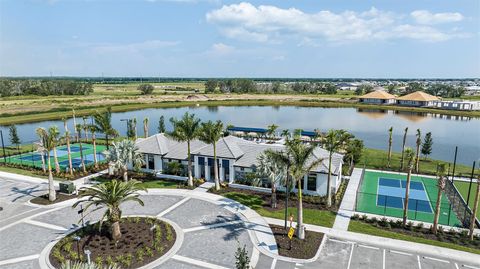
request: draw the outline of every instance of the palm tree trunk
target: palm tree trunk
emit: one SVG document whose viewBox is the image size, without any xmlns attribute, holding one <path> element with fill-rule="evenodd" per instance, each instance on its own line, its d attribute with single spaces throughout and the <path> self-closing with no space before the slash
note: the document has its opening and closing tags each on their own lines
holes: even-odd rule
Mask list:
<svg viewBox="0 0 480 269">
<path fill-rule="evenodd" d="M 390 167 L 391 165 L 392 148 L 392 137 L 390 133 L 389 144 L 388 153 L 387 166 Z"/>
<path fill-rule="evenodd" d="M 474 237 L 475 219 L 478 209 L 480 197 L 480 177 L 477 181 L 477 190 L 474 205 L 472 212 L 472 215 L 470 225 L 470 230 L 469 234 L 470 240 L 472 240 L 473 242 Z"/>
<path fill-rule="evenodd" d="M 81 162 L 82 170 L 85 174 L 86 170 L 85 163 L 84 164 L 83 150 L 82 143 L 80 139 L 79 144 L 80 154 Z"/>
<path fill-rule="evenodd" d="M 128 169 L 126 168 L 122 169 L 124 170 L 123 173 L 123 179 L 126 183 L 128 180 Z"/>
<path fill-rule="evenodd" d="M 70 137 L 68 136 L 66 137 L 67 147 L 67 153 L 69 165 L 70 176 L 71 174 L 73 177 L 73 167 L 71 154 L 70 141 Z"/>
<path fill-rule="evenodd" d="M 272 193 L 271 200 L 271 207 L 274 209 L 278 208 L 277 207 L 276 190 L 276 186 L 273 184 L 272 183 L 271 193 L 272 191 L 271 195 Z"/>
<path fill-rule="evenodd" d="M 215 188 L 217 191 L 220 190 L 220 186 L 218 172 L 218 167 L 216 153 L 216 144 L 215 141 L 213 145 L 214 157 L 214 168 L 215 184 Z"/>
<path fill-rule="evenodd" d="M 96 133 L 92 132 L 92 136 L 93 150 L 93 155 L 95 168 L 99 167 L 98 166 L 97 154 L 96 147 L 96 139 L 95 134 Z"/>
<path fill-rule="evenodd" d="M 442 192 L 441 188 L 438 188 L 437 200 L 436 203 L 434 216 L 434 220 L 432 228 L 432 232 L 436 235 L 437 234 L 438 224 L 440 212 L 440 206 L 441 202 Z"/>
<path fill-rule="evenodd" d="M 417 143 L 416 152 L 415 167 L 416 172 L 418 175 L 419 171 L 419 166 L 420 150 L 420 144 Z"/>
<path fill-rule="evenodd" d="M 405 145 L 406 143 L 407 129 L 404 134 L 402 148 L 401 162 L 400 166 L 401 164 L 400 170 L 403 170 L 404 166 L 404 161 Z"/>
<path fill-rule="evenodd" d="M 54 183 L 53 178 L 52 170 L 51 168 L 50 153 L 47 153 L 48 161 L 48 177 L 49 187 L 48 185 L 49 193 L 49 201 L 52 202 L 56 200 L 56 195 Z"/>
<path fill-rule="evenodd" d="M 113 221 L 111 228 L 112 238 L 114 241 L 118 241 L 121 237 L 122 236 L 120 228 L 120 222 L 118 221 L 114 222 Z"/>
<path fill-rule="evenodd" d="M 331 191 L 331 166 L 332 156 L 332 152 L 330 152 L 329 157 L 328 175 L 327 180 L 327 206 L 330 207 L 332 206 Z"/>
<path fill-rule="evenodd" d="M 41 155 L 42 169 L 45 174 L 47 170 L 46 171 L 45 157 L 43 152 L 42 151 Z"/>
<path fill-rule="evenodd" d="M 188 186 L 192 187 L 193 185 L 192 169 L 191 152 L 190 145 L 190 141 L 187 141 L 187 147 L 188 155 L 187 153 L 188 161 L 188 183 L 187 181 Z"/>
<path fill-rule="evenodd" d="M 56 147 L 53 147 L 54 160 L 55 166 L 55 171 L 58 175 L 60 172 L 60 168 L 58 160 Z"/>
<path fill-rule="evenodd" d="M 302 194 L 301 183 L 299 179 L 298 181 L 298 190 L 297 195 L 298 195 L 297 214 L 297 237 L 302 240 L 305 238 L 305 234 L 303 224 L 303 209 Z"/>
<path fill-rule="evenodd" d="M 106 143 L 107 151 L 109 148 L 109 138 L 108 134 L 105 134 Z"/>
<path fill-rule="evenodd" d="M 406 226 L 408 217 L 408 212 L 409 194 L 410 189 L 411 171 L 413 169 L 409 168 L 407 176 L 406 188 L 405 197 L 404 207 L 403 218 L 403 226 Z"/>
</svg>

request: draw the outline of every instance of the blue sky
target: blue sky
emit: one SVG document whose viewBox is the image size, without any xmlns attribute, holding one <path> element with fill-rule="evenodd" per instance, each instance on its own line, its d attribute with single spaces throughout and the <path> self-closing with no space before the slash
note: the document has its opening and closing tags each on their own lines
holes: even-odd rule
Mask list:
<svg viewBox="0 0 480 269">
<path fill-rule="evenodd" d="M 61 76 L 118 76 L 207 77 L 307 77 L 324 78 L 347 77 L 391 78 L 444 78 L 480 77 L 480 0 L 386 0 L 374 1 L 346 0 L 244 1 L 198 0 L 0 0 L 0 76 L 39 76 L 51 74 Z"/>
</svg>

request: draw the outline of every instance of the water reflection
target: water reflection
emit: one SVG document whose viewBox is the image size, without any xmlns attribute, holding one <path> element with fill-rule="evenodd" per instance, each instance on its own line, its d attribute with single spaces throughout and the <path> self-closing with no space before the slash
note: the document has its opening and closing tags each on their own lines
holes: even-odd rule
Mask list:
<svg viewBox="0 0 480 269">
<path fill-rule="evenodd" d="M 417 122 L 425 120 L 429 118 L 436 118 L 449 120 L 464 121 L 469 121 L 473 119 L 472 117 L 455 115 L 448 115 L 437 113 L 422 112 L 410 111 L 399 111 L 395 110 L 375 109 L 357 108 L 357 112 L 363 115 L 373 119 L 378 119 L 383 117 L 387 115 L 394 114 L 412 122 Z"/>
</svg>

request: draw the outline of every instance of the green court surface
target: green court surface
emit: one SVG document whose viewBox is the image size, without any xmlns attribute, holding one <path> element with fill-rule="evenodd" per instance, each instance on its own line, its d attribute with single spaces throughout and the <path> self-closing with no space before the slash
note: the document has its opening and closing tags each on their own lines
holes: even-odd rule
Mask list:
<svg viewBox="0 0 480 269">
<path fill-rule="evenodd" d="M 365 171 L 362 183 L 357 194 L 356 211 L 361 212 L 393 217 L 402 218 L 403 212 L 406 175 L 380 172 Z M 437 181 L 432 178 L 411 175 L 410 194 L 408 216 L 409 220 L 415 220 L 432 223 L 433 221 L 438 191 L 437 186 Z M 442 194 L 439 223 L 443 225 L 454 226 L 460 226 L 461 223 L 451 208 L 450 201 Z"/>
<path fill-rule="evenodd" d="M 465 202 L 467 202 L 469 187 L 470 183 L 469 182 L 459 181 L 455 181 L 454 184 L 459 192 L 462 196 Z M 472 209 L 474 205 L 475 197 L 477 190 L 477 183 L 473 182 L 470 191 L 470 195 L 468 203 L 469 207 Z M 476 215 L 479 220 L 480 218 L 480 210 L 478 210 Z"/>
<path fill-rule="evenodd" d="M 9 163 L 40 168 L 42 167 L 42 157 L 40 153 L 36 152 L 30 152 L 17 155 L 7 157 L 6 162 Z M 58 147 L 57 148 L 57 156 L 60 167 L 62 171 L 66 171 L 69 166 L 67 146 L 63 145 Z M 72 166 L 76 169 L 81 168 L 81 161 L 80 144 L 74 142 L 70 147 L 72 162 Z M 84 162 L 86 166 L 90 165 L 94 163 L 94 152 L 92 144 L 82 143 L 82 149 Z M 97 157 L 97 161 L 103 161 L 105 158 L 102 153 L 107 147 L 102 145 L 97 145 L 96 148 Z M 52 167 L 54 167 L 54 155 L 52 150 L 50 153 L 50 158 Z M 1 157 L 0 162 L 5 162 L 6 161 L 2 158 Z M 47 157 L 45 155 L 45 162 Z"/>
</svg>

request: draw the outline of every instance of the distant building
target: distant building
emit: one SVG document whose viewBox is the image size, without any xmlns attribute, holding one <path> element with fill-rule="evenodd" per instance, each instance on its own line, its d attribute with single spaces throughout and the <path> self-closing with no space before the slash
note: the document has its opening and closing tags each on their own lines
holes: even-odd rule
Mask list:
<svg viewBox="0 0 480 269">
<path fill-rule="evenodd" d="M 434 107 L 436 108 L 454 110 L 461 110 L 465 111 L 480 110 L 480 101 L 457 100 L 456 100 L 452 100 L 454 101 L 434 101 Z"/>
<path fill-rule="evenodd" d="M 422 91 L 418 91 L 396 98 L 398 106 L 399 105 L 405 106 L 424 107 L 432 107 L 436 101 L 441 101 L 438 97 L 428 94 Z"/>
<path fill-rule="evenodd" d="M 379 90 L 377 86 L 376 89 L 378 89 L 374 91 L 361 96 L 359 98 L 361 103 L 378 104 L 395 104 L 395 99 L 396 97 L 394 95 L 390 94 L 384 90 L 380 89 Z"/>
<path fill-rule="evenodd" d="M 468 86 L 466 87 L 465 88 L 465 95 L 480 95 L 480 86 Z"/>
<path fill-rule="evenodd" d="M 353 90 L 353 91 L 357 89 L 358 85 L 354 83 L 350 83 L 342 82 L 343 83 L 339 83 L 335 86 L 340 90 Z"/>
</svg>

